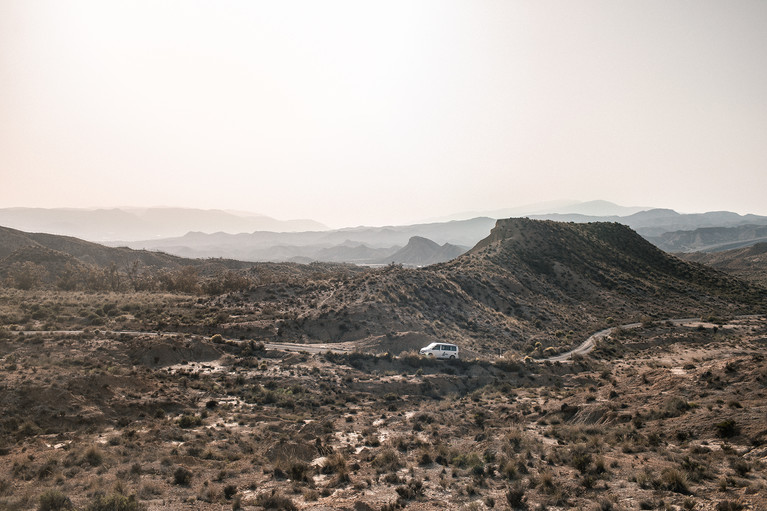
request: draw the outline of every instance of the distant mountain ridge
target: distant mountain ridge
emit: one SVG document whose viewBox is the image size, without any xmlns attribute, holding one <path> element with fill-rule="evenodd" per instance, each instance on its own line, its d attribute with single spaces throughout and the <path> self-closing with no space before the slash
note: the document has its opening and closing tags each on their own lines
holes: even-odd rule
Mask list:
<svg viewBox="0 0 767 511">
<path fill-rule="evenodd" d="M 400 250 L 415 251 L 407 246 L 412 238 L 425 238 L 441 246 L 471 247 L 488 235 L 498 217 L 483 216 L 466 219 L 408 225 L 375 227 L 364 226 L 331 229 L 312 221 L 279 221 L 267 217 L 226 211 L 176 208 L 128 208 L 103 210 L 11 208 L 0 210 L 0 224 L 26 231 L 61 233 L 110 245 L 164 252 L 186 258 L 225 258 L 253 262 L 342 262 L 358 264 L 379 264 L 383 261 L 393 262 L 392 256 Z M 514 212 L 532 219 L 579 223 L 602 222 L 617 222 L 628 226 L 653 243 L 669 252 L 724 249 L 756 243 L 765 239 L 758 229 L 767 225 L 767 216 L 745 215 L 724 211 L 683 215 L 671 209 L 628 207 L 598 200 L 586 202 L 561 201 L 497 210 L 496 215 Z M 442 261 L 459 251 L 450 248 L 450 253 L 435 258 L 402 254 L 396 257 L 403 264 L 418 266 Z M 529 213 L 538 207 L 551 212 L 543 214 Z"/>
<path fill-rule="evenodd" d="M 208 210 L 189 208 L 112 208 L 108 209 L 28 208 L 0 208 L 0 225 L 28 232 L 41 232 L 71 236 L 96 242 L 135 240 L 180 236 L 192 231 L 241 233 L 262 230 L 286 231 L 327 230 L 326 226 L 312 220 L 292 220 L 282 221 L 261 215 L 228 212 L 221 210 Z"/>
<path fill-rule="evenodd" d="M 393 254 L 378 260 L 380 264 L 394 263 L 415 266 L 425 266 L 449 261 L 459 256 L 467 251 L 468 247 L 459 246 L 448 243 L 440 245 L 426 238 L 414 236 L 409 241 L 407 245 Z"/>
<path fill-rule="evenodd" d="M 616 216 L 627 216 L 642 211 L 646 211 L 655 208 L 647 207 L 627 207 L 603 200 L 582 201 L 566 200 L 557 200 L 523 205 L 514 207 L 491 210 L 473 211 L 467 211 L 439 218 L 433 221 L 441 221 L 460 220 L 481 217 L 489 217 L 497 219 L 502 219 L 514 217 L 527 217 L 533 215 L 564 214 L 573 214 L 599 217 Z"/>
<path fill-rule="evenodd" d="M 561 214 L 529 215 L 531 219 L 581 223 L 596 222 L 617 222 L 628 226 L 643 236 L 649 238 L 657 237 L 667 232 L 683 230 L 692 230 L 705 227 L 732 227 L 751 224 L 756 225 L 767 225 L 767 216 L 745 215 L 724 211 L 693 214 L 682 214 L 670 209 L 652 209 L 625 216 L 608 216 L 600 217 L 578 214 Z"/>
<path fill-rule="evenodd" d="M 470 220 L 402 226 L 370 227 L 359 227 L 334 230 L 290 233 L 260 232 L 235 234 L 191 232 L 179 238 L 130 242 L 126 245 L 136 249 L 157 250 L 185 257 L 223 257 L 246 261 L 271 261 L 278 262 L 293 261 L 308 262 L 313 261 L 371 263 L 391 262 L 390 256 L 408 244 L 413 237 L 425 238 L 439 245 L 448 244 L 452 246 L 470 247 L 488 235 L 496 220 L 489 218 L 476 218 Z M 360 260 L 360 245 L 364 245 L 373 259 Z M 432 264 L 419 259 L 402 264 Z M 454 249 L 447 247 L 445 253 L 457 253 Z"/>
</svg>

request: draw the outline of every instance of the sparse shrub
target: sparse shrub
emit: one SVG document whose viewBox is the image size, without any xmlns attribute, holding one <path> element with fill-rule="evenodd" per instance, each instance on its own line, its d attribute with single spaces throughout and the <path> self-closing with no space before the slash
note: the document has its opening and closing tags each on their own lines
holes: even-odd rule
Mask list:
<svg viewBox="0 0 767 511">
<path fill-rule="evenodd" d="M 600 511 L 611 511 L 614 509 L 614 505 L 612 501 L 606 498 L 601 498 L 598 504 L 598 507 Z"/>
<path fill-rule="evenodd" d="M 526 504 L 525 489 L 521 484 L 517 483 L 506 491 L 506 499 L 509 506 L 514 510 L 519 509 L 526 509 Z"/>
<path fill-rule="evenodd" d="M 297 507 L 290 498 L 279 495 L 276 494 L 276 490 L 272 490 L 271 493 L 261 493 L 256 499 L 256 505 L 263 507 L 267 510 L 280 511 L 298 511 Z"/>
<path fill-rule="evenodd" d="M 214 487 L 206 481 L 203 486 L 200 490 L 198 494 L 197 499 L 207 503 L 211 503 L 217 500 L 217 493 Z"/>
<path fill-rule="evenodd" d="M 553 493 L 556 488 L 554 477 L 553 473 L 549 470 L 545 470 L 539 474 L 539 482 L 541 487 L 544 492 L 549 493 Z"/>
<path fill-rule="evenodd" d="M 687 478 L 683 472 L 674 468 L 668 467 L 662 470 L 660 478 L 660 484 L 663 489 L 683 494 L 689 494 L 688 482 Z"/>
<path fill-rule="evenodd" d="M 731 466 L 736 473 L 741 477 L 745 477 L 749 473 L 751 469 L 751 465 L 745 460 L 741 459 L 737 459 L 731 463 Z"/>
<path fill-rule="evenodd" d="M 234 485 L 226 485 L 223 490 L 223 494 L 225 498 L 225 499 L 230 500 L 237 492 L 237 487 Z"/>
<path fill-rule="evenodd" d="M 415 479 L 410 481 L 407 485 L 400 486 L 394 489 L 402 499 L 408 500 L 412 500 L 423 494 L 423 482 L 417 479 Z"/>
<path fill-rule="evenodd" d="M 146 507 L 139 503 L 134 495 L 127 496 L 117 493 L 107 496 L 99 495 L 86 507 L 86 511 L 142 511 L 146 509 Z"/>
<path fill-rule="evenodd" d="M 517 476 L 517 471 L 516 464 L 511 460 L 506 460 L 500 465 L 499 470 L 500 474 L 505 478 L 511 480 L 515 479 Z"/>
<path fill-rule="evenodd" d="M 303 493 L 303 497 L 306 502 L 314 502 L 318 500 L 319 498 L 319 492 L 313 489 L 308 489 Z"/>
<path fill-rule="evenodd" d="M 734 420 L 728 419 L 715 424 L 716 434 L 721 438 L 729 438 L 735 436 L 737 433 L 738 429 Z"/>
<path fill-rule="evenodd" d="M 138 496 L 142 499 L 147 500 L 159 495 L 162 495 L 163 491 L 160 485 L 156 484 L 152 482 L 144 482 L 139 489 Z"/>
<path fill-rule="evenodd" d="M 687 456 L 685 456 L 680 464 L 681 467 L 685 472 L 690 480 L 697 482 L 708 476 L 705 466 L 696 460 Z"/>
<path fill-rule="evenodd" d="M 571 465 L 582 473 L 586 472 L 592 460 L 591 454 L 587 452 L 585 447 L 581 446 L 576 446 L 571 449 L 570 452 L 571 459 L 570 462 Z"/>
<path fill-rule="evenodd" d="M 60 511 L 74 509 L 74 507 L 70 499 L 60 491 L 56 490 L 47 490 L 40 495 L 39 500 L 38 511 Z"/>
<path fill-rule="evenodd" d="M 428 450 L 422 450 L 418 456 L 418 464 L 421 466 L 427 466 L 432 464 L 433 462 L 432 456 Z"/>
<path fill-rule="evenodd" d="M 716 506 L 716 511 L 741 511 L 744 507 L 744 505 L 736 501 L 725 500 L 719 502 Z"/>
<path fill-rule="evenodd" d="M 184 415 L 179 418 L 177 422 L 178 426 L 185 429 L 200 426 L 202 423 L 202 419 L 200 416 L 192 415 Z"/>
<path fill-rule="evenodd" d="M 484 463 L 480 456 L 474 452 L 469 453 L 461 453 L 454 456 L 450 459 L 451 464 L 459 468 L 468 468 L 483 467 Z"/>
<path fill-rule="evenodd" d="M 57 465 L 57 461 L 54 459 L 49 459 L 38 471 L 38 479 L 44 479 L 52 475 Z"/>
<path fill-rule="evenodd" d="M 95 447 L 90 447 L 85 453 L 82 459 L 82 464 L 87 464 L 93 467 L 100 466 L 103 462 L 103 454 L 100 450 Z"/>
<path fill-rule="evenodd" d="M 174 484 L 179 485 L 186 486 L 190 484 L 193 475 L 192 472 L 184 467 L 180 466 L 174 472 Z"/>
<path fill-rule="evenodd" d="M 345 473 L 347 469 L 345 457 L 340 453 L 334 453 L 327 457 L 322 464 L 320 471 L 324 474 Z"/>
<path fill-rule="evenodd" d="M 279 467 L 275 468 L 275 477 L 279 477 L 278 471 L 283 471 L 291 480 L 301 482 L 308 481 L 311 472 L 311 468 L 308 464 L 297 460 L 289 462 L 283 467 Z"/>
<path fill-rule="evenodd" d="M 683 414 L 691 408 L 690 404 L 686 401 L 678 397 L 672 397 L 665 401 L 664 405 L 663 414 L 664 417 L 676 417 Z"/>
<path fill-rule="evenodd" d="M 393 449 L 388 448 L 379 452 L 373 460 L 371 464 L 380 472 L 395 471 L 402 466 L 398 455 Z"/>
</svg>

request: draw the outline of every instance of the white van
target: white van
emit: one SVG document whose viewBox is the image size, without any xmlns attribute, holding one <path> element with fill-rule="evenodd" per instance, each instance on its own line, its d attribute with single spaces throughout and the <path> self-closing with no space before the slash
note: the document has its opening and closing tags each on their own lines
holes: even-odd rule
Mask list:
<svg viewBox="0 0 767 511">
<path fill-rule="evenodd" d="M 436 358 L 453 359 L 457 359 L 459 355 L 459 351 L 457 346 L 453 344 L 443 343 L 438 343 L 434 342 L 419 350 L 421 355 L 432 356 Z"/>
</svg>

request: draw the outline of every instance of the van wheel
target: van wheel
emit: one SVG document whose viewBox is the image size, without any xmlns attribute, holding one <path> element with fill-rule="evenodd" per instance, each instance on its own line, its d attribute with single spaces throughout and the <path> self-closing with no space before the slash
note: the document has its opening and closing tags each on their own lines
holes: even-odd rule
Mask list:
<svg viewBox="0 0 767 511">
<path fill-rule="evenodd" d="M 455 359 L 455 357 L 456 356 L 452 355 L 448 358 L 453 359 Z"/>
</svg>

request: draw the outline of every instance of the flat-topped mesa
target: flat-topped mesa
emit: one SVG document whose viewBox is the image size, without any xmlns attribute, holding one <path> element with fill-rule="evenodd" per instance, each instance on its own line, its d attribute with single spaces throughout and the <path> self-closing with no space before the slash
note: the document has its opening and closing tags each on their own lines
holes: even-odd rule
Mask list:
<svg viewBox="0 0 767 511">
<path fill-rule="evenodd" d="M 517 241 L 521 241 L 525 239 L 527 234 L 532 234 L 541 226 L 545 224 L 551 224 L 555 223 L 551 221 L 533 220 L 526 218 L 510 218 L 497 220 L 495 227 L 491 231 L 489 236 L 479 242 L 471 251 L 477 251 L 494 243 L 507 240 Z"/>
<path fill-rule="evenodd" d="M 583 249 L 593 256 L 595 248 L 614 250 L 625 252 L 641 253 L 654 259 L 666 255 L 626 225 L 613 222 L 576 223 L 545 220 L 536 220 L 525 218 L 499 219 L 488 237 L 479 242 L 470 252 L 476 253 L 494 244 L 503 242 L 503 247 L 534 250 L 545 252 L 553 247 L 570 251 Z"/>
</svg>

